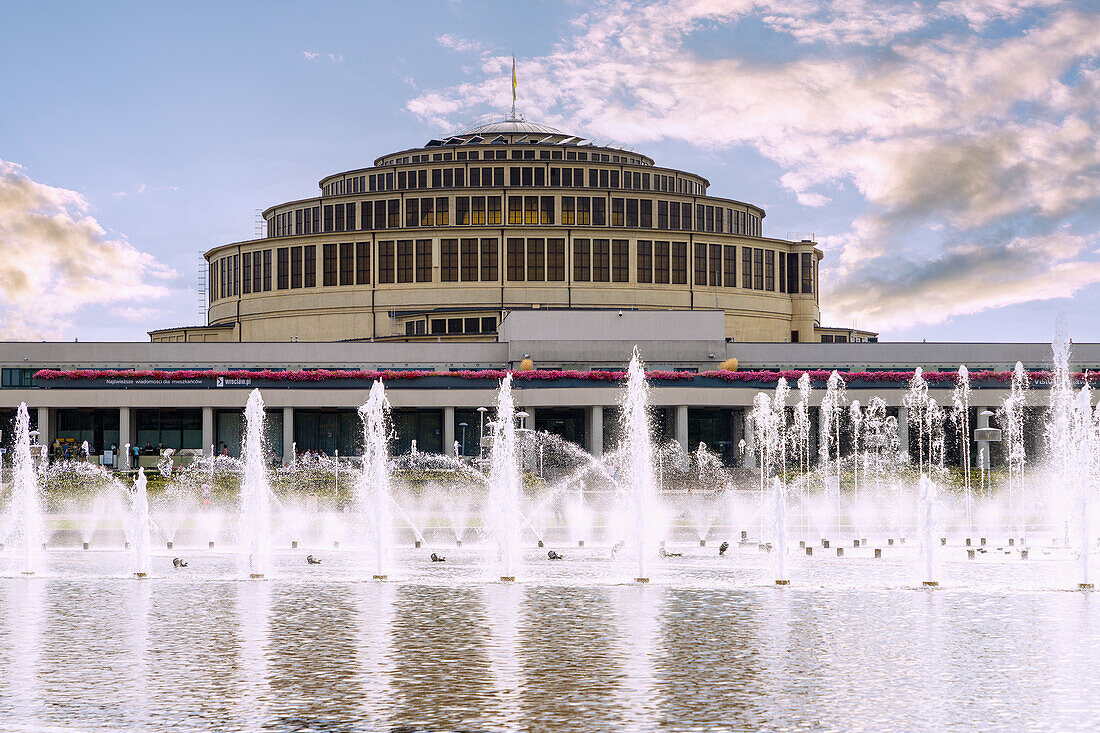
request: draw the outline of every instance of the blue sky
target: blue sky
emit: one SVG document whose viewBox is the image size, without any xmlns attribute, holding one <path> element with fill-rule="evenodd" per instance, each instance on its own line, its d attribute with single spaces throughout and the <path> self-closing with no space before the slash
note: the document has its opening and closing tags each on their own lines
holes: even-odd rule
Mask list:
<svg viewBox="0 0 1100 733">
<path fill-rule="evenodd" d="M 256 209 L 315 194 L 317 180 L 508 108 L 510 54 L 518 55 L 520 109 L 530 119 L 642 150 L 660 163 L 703 173 L 717 195 L 752 201 L 766 207 L 765 235 L 814 232 L 826 252 L 823 322 L 879 330 L 889 339 L 1048 341 L 1057 314 L 1064 313 L 1076 341 L 1100 341 L 1100 151 L 1097 147 L 1100 89 L 1100 17 L 1094 5 L 1032 0 L 956 0 L 952 2 L 700 0 L 652 3 L 462 2 L 370 3 L 4 3 L 0 8 L 5 37 L 0 52 L 0 305 L 6 337 L 144 341 L 148 329 L 201 322 L 195 288 L 201 250 L 254 236 Z"/>
</svg>

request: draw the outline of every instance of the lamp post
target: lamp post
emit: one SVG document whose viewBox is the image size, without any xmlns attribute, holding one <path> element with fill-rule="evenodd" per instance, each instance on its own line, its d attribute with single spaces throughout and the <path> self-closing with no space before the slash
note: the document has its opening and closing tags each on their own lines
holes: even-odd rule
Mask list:
<svg viewBox="0 0 1100 733">
<path fill-rule="evenodd" d="M 466 429 L 469 425 L 465 422 L 460 422 L 459 426 L 461 429 L 461 453 L 462 457 L 465 457 L 465 443 Z"/>
<path fill-rule="evenodd" d="M 479 458 L 483 458 L 484 452 L 484 438 L 485 416 L 488 408 L 483 406 L 476 408 L 480 415 L 480 426 L 479 449 Z"/>
</svg>

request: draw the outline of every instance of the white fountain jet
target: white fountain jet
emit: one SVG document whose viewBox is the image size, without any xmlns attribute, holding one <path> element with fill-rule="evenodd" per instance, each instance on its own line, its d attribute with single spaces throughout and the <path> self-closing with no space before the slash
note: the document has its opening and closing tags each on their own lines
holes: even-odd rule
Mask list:
<svg viewBox="0 0 1100 733">
<path fill-rule="evenodd" d="M 271 552 L 271 504 L 270 489 L 263 456 L 263 443 L 265 412 L 263 399 L 258 389 L 254 389 L 249 396 L 245 410 L 246 429 L 242 448 L 243 472 L 241 495 L 241 525 L 242 549 L 247 555 L 250 578 L 263 578 L 269 567 Z"/>
<path fill-rule="evenodd" d="M 389 464 L 389 406 L 382 380 L 376 380 L 372 385 L 367 402 L 358 409 L 363 426 L 363 441 L 362 470 L 356 484 L 357 511 L 369 515 L 369 544 L 372 548 L 374 563 L 373 580 L 387 580 L 389 559 L 388 555 L 393 533 Z"/>
<path fill-rule="evenodd" d="M 650 582 L 647 570 L 648 559 L 656 552 L 658 500 L 654 476 L 654 452 L 652 442 L 648 408 L 648 386 L 645 376 L 644 365 L 635 345 L 629 366 L 624 403 L 621 414 L 623 439 L 626 448 L 622 468 L 623 481 L 630 499 L 634 522 L 634 540 L 637 553 L 637 569 L 636 582 Z"/>
<path fill-rule="evenodd" d="M 491 458 L 489 480 L 489 504 L 488 521 L 490 533 L 496 547 L 500 580 L 515 581 L 520 552 L 519 540 L 521 521 L 520 502 L 522 491 L 522 478 L 519 465 L 515 410 L 512 392 L 512 377 L 509 373 L 503 379 L 498 392 L 497 417 L 493 425 Z"/>
<path fill-rule="evenodd" d="M 935 587 L 939 585 L 935 578 L 935 510 L 938 491 L 934 482 L 926 475 L 922 475 L 920 479 L 918 501 L 918 514 L 921 542 L 921 556 L 925 564 L 925 578 L 921 583 L 927 587 Z"/>
<path fill-rule="evenodd" d="M 149 509 L 147 489 L 147 479 L 143 468 L 139 468 L 138 475 L 133 487 L 131 498 L 131 557 L 132 571 L 135 577 L 140 578 L 146 577 L 149 571 L 150 561 L 149 548 L 151 542 L 149 520 Z"/>
<path fill-rule="evenodd" d="M 42 545 L 44 530 L 39 484 L 31 452 L 28 409 L 25 403 L 21 403 L 18 409 L 15 426 L 15 440 L 13 462 L 13 490 L 12 509 L 15 525 L 14 540 L 24 546 L 24 575 L 32 575 L 40 570 L 43 558 Z"/>
<path fill-rule="evenodd" d="M 787 525 L 786 502 L 784 486 L 779 477 L 775 476 L 773 480 L 772 490 L 773 500 L 773 540 L 772 555 L 774 559 L 773 563 L 776 585 L 789 585 L 789 580 L 786 573 L 786 557 L 788 541 L 787 536 Z"/>
</svg>

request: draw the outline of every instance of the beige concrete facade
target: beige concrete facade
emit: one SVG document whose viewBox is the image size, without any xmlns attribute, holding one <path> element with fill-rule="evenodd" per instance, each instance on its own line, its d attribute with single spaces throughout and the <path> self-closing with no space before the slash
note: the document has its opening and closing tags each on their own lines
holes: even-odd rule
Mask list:
<svg viewBox="0 0 1100 733">
<path fill-rule="evenodd" d="M 554 129 L 511 119 L 377 159 L 374 166 L 333 175 L 320 181 L 321 197 L 279 204 L 263 212 L 269 228 L 265 238 L 218 246 L 208 251 L 208 325 L 152 331 L 152 341 L 195 341 L 494 340 L 499 321 L 509 312 L 530 309 L 573 309 L 718 311 L 724 314 L 725 337 L 737 341 L 819 341 L 818 264 L 823 255 L 812 240 L 790 241 L 762 236 L 763 209 L 751 204 L 708 195 L 705 177 L 659 166 L 636 152 L 598 146 Z"/>
</svg>

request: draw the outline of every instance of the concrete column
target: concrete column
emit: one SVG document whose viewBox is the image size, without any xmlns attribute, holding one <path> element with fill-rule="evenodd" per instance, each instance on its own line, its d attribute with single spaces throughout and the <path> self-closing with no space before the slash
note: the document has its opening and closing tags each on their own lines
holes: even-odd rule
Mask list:
<svg viewBox="0 0 1100 733">
<path fill-rule="evenodd" d="M 39 432 L 39 444 L 46 446 L 48 451 L 51 447 L 56 436 L 55 412 L 55 408 L 47 408 L 39 407 L 37 410 L 37 428 Z"/>
<path fill-rule="evenodd" d="M 444 455 L 454 455 L 454 447 L 456 430 L 455 421 L 455 407 L 446 405 L 443 409 L 443 427 L 442 431 L 443 437 L 443 451 Z"/>
<path fill-rule="evenodd" d="M 211 407 L 202 407 L 202 444 L 204 455 L 211 456 L 214 451 L 213 443 L 215 439 L 214 418 L 214 409 Z"/>
<path fill-rule="evenodd" d="M 295 440 L 294 431 L 294 408 L 285 406 L 282 410 L 283 425 L 282 430 L 283 434 L 282 438 L 283 444 L 283 459 L 284 463 L 293 462 L 296 458 L 294 444 Z"/>
<path fill-rule="evenodd" d="M 676 406 L 675 421 L 676 439 L 681 445 L 685 452 L 691 451 L 688 444 L 688 406 Z"/>
<path fill-rule="evenodd" d="M 898 408 L 898 428 L 899 450 L 905 456 L 909 455 L 909 439 L 908 412 L 908 408 L 903 406 Z"/>
<path fill-rule="evenodd" d="M 743 459 L 743 467 L 753 469 L 758 468 L 758 463 L 755 444 L 755 434 L 754 425 L 750 410 L 747 407 L 742 413 L 743 426 L 742 430 L 745 442 L 745 449 Z"/>
<path fill-rule="evenodd" d="M 119 410 L 119 454 L 117 460 L 117 469 L 124 470 L 129 469 L 131 460 L 128 445 L 133 443 L 136 437 L 132 429 L 132 410 L 128 407 L 121 407 Z"/>
<path fill-rule="evenodd" d="M 589 428 L 587 432 L 588 438 L 588 451 L 593 457 L 598 457 L 602 456 L 603 450 L 603 406 L 593 406 L 588 409 L 589 423 Z"/>
</svg>

